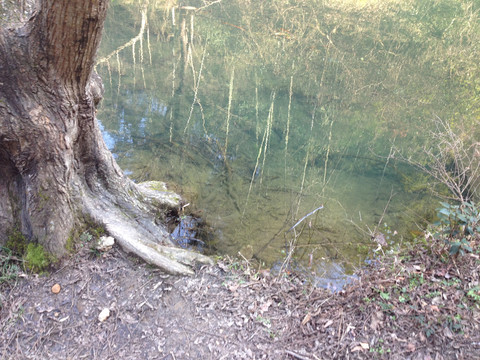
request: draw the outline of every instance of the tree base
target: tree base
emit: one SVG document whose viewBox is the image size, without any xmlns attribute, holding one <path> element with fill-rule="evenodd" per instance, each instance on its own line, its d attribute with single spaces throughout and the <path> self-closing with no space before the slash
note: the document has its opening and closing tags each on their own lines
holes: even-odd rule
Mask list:
<svg viewBox="0 0 480 360">
<path fill-rule="evenodd" d="M 148 216 L 144 208 L 140 211 L 135 210 L 136 206 L 128 210 L 119 206 L 104 198 L 95 197 L 85 200 L 85 211 L 95 222 L 105 227 L 106 231 L 115 238 L 119 245 L 126 251 L 136 255 L 148 263 L 154 265 L 171 274 L 186 275 L 193 275 L 192 267 L 195 263 L 208 264 L 214 263 L 209 257 L 195 252 L 174 247 L 169 235 L 164 225 L 156 224 L 154 216 Z M 132 184 L 138 191 L 143 204 L 149 208 L 153 207 L 165 212 L 171 209 L 178 208 L 181 203 L 180 195 L 167 191 L 163 183 L 153 181 L 137 185 Z M 133 199 L 139 199 L 138 193 Z"/>
</svg>

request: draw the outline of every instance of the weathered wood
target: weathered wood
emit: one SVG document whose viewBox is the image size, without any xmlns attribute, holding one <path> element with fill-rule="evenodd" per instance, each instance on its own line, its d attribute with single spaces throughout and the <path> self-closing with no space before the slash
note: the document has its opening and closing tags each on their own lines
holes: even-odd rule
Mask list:
<svg viewBox="0 0 480 360">
<path fill-rule="evenodd" d="M 75 228 L 87 215 L 104 225 L 125 249 L 170 272 L 188 275 L 192 270 L 183 264 L 196 261 L 209 262 L 208 258 L 184 251 L 169 250 L 167 247 L 172 245 L 164 226 L 156 223 L 155 216 L 159 209 L 166 209 L 180 205 L 160 192 L 137 187 L 120 169 L 105 144 L 95 118 L 95 106 L 101 98 L 103 90 L 99 76 L 93 73 L 94 58 L 99 44 L 109 0 L 42 0 L 38 11 L 21 27 L 0 30 L 0 241 L 5 243 L 10 229 L 18 228 L 28 239 L 39 242 L 49 251 L 60 256 L 66 253 L 65 244 Z"/>
</svg>

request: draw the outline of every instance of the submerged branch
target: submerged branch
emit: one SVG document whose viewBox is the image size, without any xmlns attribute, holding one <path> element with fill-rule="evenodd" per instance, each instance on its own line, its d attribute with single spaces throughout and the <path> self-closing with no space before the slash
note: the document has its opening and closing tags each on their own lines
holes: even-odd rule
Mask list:
<svg viewBox="0 0 480 360">
<path fill-rule="evenodd" d="M 294 229 L 302 222 L 308 217 L 314 214 L 319 210 L 323 209 L 324 206 L 322 204 L 321 206 L 317 208 L 311 212 L 304 216 L 294 225 L 288 230 L 287 231 L 286 233 L 288 233 Z"/>
</svg>

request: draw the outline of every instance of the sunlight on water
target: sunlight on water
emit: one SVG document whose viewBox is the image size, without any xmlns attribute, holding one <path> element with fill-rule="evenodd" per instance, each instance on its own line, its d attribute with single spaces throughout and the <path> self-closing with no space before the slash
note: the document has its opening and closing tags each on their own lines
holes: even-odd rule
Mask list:
<svg viewBox="0 0 480 360">
<path fill-rule="evenodd" d="M 284 23 L 283 28 L 275 25 L 275 15 L 262 8 L 272 19 L 255 12 L 250 18 L 239 10 L 226 11 L 234 2 L 196 13 L 186 8 L 172 12 L 153 8 L 148 15 L 148 32 L 137 34 L 144 22 L 140 10 L 114 3 L 107 22 L 101 60 L 97 69 L 104 79 L 106 95 L 98 114 L 107 146 L 114 152 L 121 167 L 136 180 L 161 179 L 183 195 L 215 231 L 214 247 L 219 252 L 259 259 L 270 266 L 282 261 L 293 238 L 297 239 L 295 260 L 308 271 L 324 272 L 337 275 L 362 265 L 368 252 L 377 247 L 371 238 L 374 233 L 382 233 L 389 243 L 410 237 L 410 230 L 416 229 L 413 219 L 420 219 L 429 209 L 423 202 L 426 189 L 413 190 L 416 179 L 415 172 L 396 160 L 396 145 L 415 144 L 420 135 L 414 125 L 419 117 L 430 111 L 428 107 L 402 107 L 413 88 L 420 92 L 425 80 L 404 80 L 402 71 L 417 67 L 415 58 L 406 58 L 396 65 L 397 57 L 386 53 L 381 42 L 372 43 L 368 34 L 355 39 L 347 26 L 328 24 L 329 16 L 343 16 L 354 25 L 351 14 L 338 15 L 331 9 L 323 7 L 325 25 L 311 30 L 308 20 L 304 25 L 303 39 Z M 390 51 L 415 56 L 411 50 L 392 43 Z M 287 231 L 304 216 L 323 205 L 322 209 L 307 217 L 292 231 Z M 138 41 L 126 49 L 114 50 L 136 37 Z M 259 31 L 267 25 L 276 31 Z M 119 26 L 125 31 L 115 32 Z"/>
</svg>

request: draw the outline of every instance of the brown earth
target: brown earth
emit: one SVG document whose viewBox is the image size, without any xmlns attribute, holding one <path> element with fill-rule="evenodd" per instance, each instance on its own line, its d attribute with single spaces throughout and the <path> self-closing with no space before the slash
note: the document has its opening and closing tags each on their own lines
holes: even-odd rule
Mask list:
<svg viewBox="0 0 480 360">
<path fill-rule="evenodd" d="M 357 282 L 336 294 L 312 287 L 297 274 L 273 276 L 267 271 L 259 271 L 247 262 L 223 258 L 215 265 L 198 269 L 194 277 L 176 277 L 165 274 L 116 249 L 98 256 L 85 249 L 61 264 L 59 268 L 48 276 L 26 275 L 16 281 L 0 285 L 0 359 L 365 359 L 376 358 L 409 359 L 480 359 L 480 318 L 479 257 L 477 253 L 466 255 L 456 260 L 443 260 L 443 251 L 433 251 L 434 247 L 417 247 L 408 253 L 387 255 L 362 271 Z M 102 323 L 97 317 L 107 307 L 111 313 Z M 61 286 L 58 295 L 51 291 L 55 283 Z"/>
</svg>

